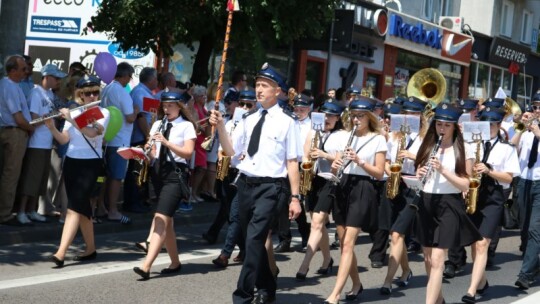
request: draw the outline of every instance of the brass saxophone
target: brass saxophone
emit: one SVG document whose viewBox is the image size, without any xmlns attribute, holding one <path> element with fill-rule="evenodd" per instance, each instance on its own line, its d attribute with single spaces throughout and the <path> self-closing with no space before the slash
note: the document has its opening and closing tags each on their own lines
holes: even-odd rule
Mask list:
<svg viewBox="0 0 540 304">
<path fill-rule="evenodd" d="M 472 176 L 469 180 L 469 190 L 466 196 L 465 202 L 466 204 L 466 212 L 469 214 L 474 214 L 476 210 L 477 205 L 478 193 L 481 183 L 481 174 L 479 173 L 473 172 Z M 480 134 L 473 134 L 473 139 L 476 142 L 475 165 L 480 163 L 480 146 L 482 142 L 481 138 L 479 139 Z"/>
<path fill-rule="evenodd" d="M 396 197 L 399 192 L 399 188 L 401 177 L 401 172 L 403 163 L 403 159 L 399 157 L 400 151 L 405 147 L 406 143 L 406 134 L 403 132 L 401 132 L 401 137 L 398 142 L 397 150 L 396 155 L 396 161 L 390 165 L 390 175 L 387 181 L 387 185 L 386 194 L 387 198 L 392 199 Z"/>
<path fill-rule="evenodd" d="M 312 181 L 314 177 L 315 173 L 315 161 L 309 156 L 309 160 L 301 163 L 300 168 L 301 166 L 300 179 L 300 194 L 306 196 L 311 189 L 312 185 Z M 315 133 L 311 141 L 310 148 L 310 152 L 314 148 L 319 146 L 320 136 L 320 132 L 315 130 Z"/>
<path fill-rule="evenodd" d="M 138 159 L 137 161 L 138 161 L 140 166 L 140 170 L 138 171 L 133 171 L 133 173 L 137 176 L 136 181 L 136 186 L 141 187 L 147 182 L 148 178 L 149 166 L 149 162 L 143 159 Z M 167 119 L 167 115 L 164 115 L 164 116 L 158 129 L 157 132 L 163 132 L 163 130 L 166 125 Z M 155 142 L 154 138 L 150 142 L 148 148 L 143 152 L 147 155 L 149 154 Z M 156 118 L 155 115 L 152 115 L 152 126 Z"/>
</svg>

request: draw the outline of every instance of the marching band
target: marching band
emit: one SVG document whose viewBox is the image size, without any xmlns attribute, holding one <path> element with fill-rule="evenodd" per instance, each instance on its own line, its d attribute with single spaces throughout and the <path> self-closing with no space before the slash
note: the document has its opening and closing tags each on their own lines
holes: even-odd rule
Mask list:
<svg viewBox="0 0 540 304">
<path fill-rule="evenodd" d="M 305 255 L 296 273 L 296 280 L 302 282 L 310 275 L 310 263 L 319 250 L 323 256 L 322 263 L 314 272 L 320 275 L 332 275 L 334 264 L 339 265 L 334 286 L 323 303 L 339 303 L 346 283 L 350 279 L 353 287 L 343 296 L 346 301 L 359 299 L 364 289 L 358 269 L 355 245 L 361 232 L 369 233 L 374 243 L 370 256 L 390 244 L 387 273 L 378 293 L 392 297 L 393 288 L 406 288 L 413 277 L 405 245 L 408 238 L 422 245 L 427 278 L 425 303 L 445 303 L 442 291 L 442 277 L 451 278 L 467 257 L 463 246 L 471 246 L 473 265 L 470 284 L 462 298 L 463 303 L 477 303 L 490 287 L 485 270 L 499 237 L 505 204 L 513 191 L 519 205 L 523 263 L 515 285 L 526 290 L 534 280 L 538 268 L 540 248 L 540 165 L 538 161 L 540 94 L 533 96 L 531 107 L 523 110 L 510 98 L 491 98 L 483 100 L 445 101 L 445 79 L 436 69 L 424 69 L 412 76 L 406 96 L 397 96 L 382 103 L 367 92 L 351 87 L 345 100 L 328 99 L 313 112 L 313 98 L 287 88 L 285 76 L 266 63 L 255 76 L 255 88 L 230 94 L 228 105 L 238 102 L 226 115 L 220 112 L 218 105 L 198 122 L 189 106 L 192 96 L 168 91 L 161 92 L 160 117 L 151 127 L 142 157 L 137 156 L 157 187 L 158 203 L 147 240 L 136 245 L 148 254 L 141 266 L 132 269 L 143 280 L 149 279 L 152 264 L 164 245 L 172 263 L 160 273 L 171 274 L 181 271 L 173 219 L 178 203 L 193 194 L 189 186 L 190 158 L 200 143 L 196 129 L 202 121 L 212 128 L 210 139 L 220 147 L 216 173 L 218 197 L 222 204 L 213 226 L 203 237 L 214 241 L 226 220 L 230 223 L 222 253 L 211 262 L 217 267 L 225 268 L 236 245 L 241 249 L 235 260 L 243 264 L 232 299 L 233 303 L 275 303 L 279 271 L 274 254 L 290 243 L 289 221 L 298 220 Z M 67 250 L 80 226 L 86 245 L 86 251 L 75 259 L 96 260 L 97 254 L 94 242 L 91 203 L 99 169 L 104 166 L 101 147 L 112 112 L 98 106 L 101 118 L 82 125 L 73 119 L 86 110 L 99 105 L 100 79 L 85 76 L 77 83 L 79 107 L 34 119 L 29 123 L 38 126 L 43 123 L 59 143 L 70 142 L 64 167 L 68 200 L 68 212 L 60 245 L 57 252 L 48 259 L 59 268 L 63 267 Z M 331 255 L 328 224 L 334 221 L 339 242 L 339 258 Z M 57 130 L 51 118 L 62 116 L 68 121 L 62 133 Z M 275 250 L 272 245 L 272 231 L 277 232 L 281 242 Z M 84 176 L 75 179 L 81 172 L 80 168 L 86 168 Z M 372 268 L 383 267 L 372 260 Z M 400 265 L 402 270 L 398 278 L 394 279 Z M 288 94 L 289 102 L 279 100 Z"/>
</svg>

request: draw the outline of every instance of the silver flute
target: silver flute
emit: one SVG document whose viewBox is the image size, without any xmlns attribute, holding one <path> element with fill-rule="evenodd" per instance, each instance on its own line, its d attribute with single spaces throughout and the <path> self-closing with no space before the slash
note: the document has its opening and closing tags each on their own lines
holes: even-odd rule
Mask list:
<svg viewBox="0 0 540 304">
<path fill-rule="evenodd" d="M 55 112 L 35 119 L 31 121 L 30 120 L 30 125 L 42 122 L 46 120 L 58 117 L 64 115 L 60 112 Z M 82 110 L 83 112 L 92 107 L 97 106 L 100 104 L 101 100 L 98 100 L 85 105 L 80 106 L 69 110 L 71 112 L 77 110 Z"/>
</svg>

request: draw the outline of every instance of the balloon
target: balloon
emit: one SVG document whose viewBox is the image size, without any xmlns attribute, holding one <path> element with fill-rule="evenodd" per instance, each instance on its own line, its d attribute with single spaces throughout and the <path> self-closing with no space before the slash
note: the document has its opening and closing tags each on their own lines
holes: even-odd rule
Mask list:
<svg viewBox="0 0 540 304">
<path fill-rule="evenodd" d="M 117 68 L 117 64 L 115 59 L 112 54 L 105 52 L 100 52 L 96 57 L 94 61 L 94 70 L 99 77 L 106 83 L 109 84 L 113 80 L 116 73 Z"/>
<path fill-rule="evenodd" d="M 123 117 L 122 113 L 117 107 L 113 106 L 110 106 L 106 108 L 109 110 L 110 114 L 109 122 L 104 136 L 105 141 L 109 142 L 110 141 L 115 137 L 121 128 L 123 123 Z"/>
</svg>

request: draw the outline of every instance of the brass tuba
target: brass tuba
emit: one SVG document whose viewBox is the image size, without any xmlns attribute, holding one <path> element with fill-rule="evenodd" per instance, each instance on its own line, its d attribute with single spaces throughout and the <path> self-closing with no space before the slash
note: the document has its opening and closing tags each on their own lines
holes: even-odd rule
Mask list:
<svg viewBox="0 0 540 304">
<path fill-rule="evenodd" d="M 315 173 L 315 162 L 310 156 L 309 160 L 301 163 L 300 182 L 300 194 L 306 196 L 311 189 L 312 183 Z M 314 129 L 315 133 L 311 141 L 310 147 L 310 151 L 315 148 L 319 146 L 320 136 L 320 132 Z"/>
<path fill-rule="evenodd" d="M 469 180 L 469 190 L 466 196 L 465 200 L 466 208 L 466 212 L 469 214 L 474 214 L 476 211 L 478 197 L 478 193 L 481 183 L 481 175 L 477 173 L 473 172 L 472 176 Z M 480 146 L 482 142 L 480 134 L 473 134 L 473 138 L 476 142 L 475 165 L 480 163 Z"/>
<path fill-rule="evenodd" d="M 231 156 L 226 156 L 223 153 L 218 161 L 216 169 L 216 179 L 222 181 L 228 176 L 229 168 L 231 160 Z"/>
<path fill-rule="evenodd" d="M 406 133 L 401 130 L 401 137 L 399 138 L 396 155 L 396 161 L 390 165 L 390 176 L 388 177 L 387 184 L 386 194 L 387 198 L 392 199 L 396 197 L 399 192 L 399 188 L 401 177 L 401 172 L 403 163 L 403 159 L 398 156 L 400 152 L 406 145 Z"/>
<path fill-rule="evenodd" d="M 410 79 L 407 85 L 407 94 L 409 97 L 413 96 L 428 102 L 430 103 L 426 106 L 426 111 L 424 112 L 424 116 L 429 119 L 433 114 L 433 109 L 444 99 L 446 92 L 446 81 L 441 72 L 433 68 L 425 68 L 416 72 Z"/>
</svg>

